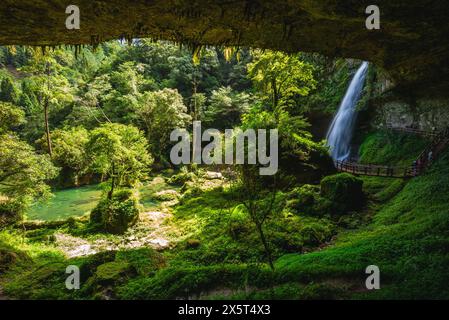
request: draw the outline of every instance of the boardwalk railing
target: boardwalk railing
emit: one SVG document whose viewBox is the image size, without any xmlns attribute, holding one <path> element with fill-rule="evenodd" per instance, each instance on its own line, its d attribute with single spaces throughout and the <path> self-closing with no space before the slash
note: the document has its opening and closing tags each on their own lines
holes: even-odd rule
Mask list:
<svg viewBox="0 0 449 320">
<path fill-rule="evenodd" d="M 426 166 L 433 162 L 441 153 L 448 144 L 449 142 L 449 127 L 437 134 L 430 144 L 418 157 L 416 161 L 419 165 Z"/>
<path fill-rule="evenodd" d="M 401 178 L 408 177 L 412 177 L 418 175 L 418 169 L 412 166 L 404 166 L 406 167 L 398 166 L 388 166 L 368 164 L 361 164 L 353 162 L 343 161 L 336 161 L 335 165 L 338 171 L 346 172 L 351 173 L 357 175 L 376 176 L 391 177 Z"/>
<path fill-rule="evenodd" d="M 369 164 L 361 164 L 356 162 L 346 161 L 335 161 L 335 166 L 338 171 L 346 172 L 358 175 L 390 177 L 402 178 L 413 177 L 422 173 L 441 153 L 449 143 L 449 128 L 434 134 L 420 130 L 410 129 L 411 131 L 407 128 L 401 129 L 399 131 L 416 133 L 421 132 L 434 137 L 429 145 L 410 166 L 389 166 Z"/>
</svg>

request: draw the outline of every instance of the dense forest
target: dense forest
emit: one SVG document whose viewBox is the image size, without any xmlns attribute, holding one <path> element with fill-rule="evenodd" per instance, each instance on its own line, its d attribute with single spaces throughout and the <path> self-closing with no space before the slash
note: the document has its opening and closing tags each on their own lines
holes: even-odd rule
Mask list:
<svg viewBox="0 0 449 320">
<path fill-rule="evenodd" d="M 137 39 L 128 42 L 113 41 L 79 50 L 68 47 L 45 48 L 10 46 L 0 48 L 0 296 L 29 299 L 173 299 L 177 298 L 236 299 L 447 298 L 448 232 L 448 187 L 445 183 L 449 154 L 445 151 L 422 175 L 410 179 L 360 176 L 337 172 L 325 140 L 328 127 L 361 61 L 304 53 L 289 54 L 276 51 L 245 48 L 211 47 L 191 48 L 167 42 Z M 201 121 L 203 129 L 277 129 L 279 134 L 279 168 L 274 176 L 260 176 L 257 164 L 198 164 L 174 165 L 170 159 L 170 151 L 176 143 L 169 137 L 174 129 L 186 129 L 191 136 L 193 121 Z M 384 92 L 385 71 L 370 64 L 362 93 L 357 105 L 359 115 L 353 143 L 354 155 L 359 163 L 397 166 L 411 163 L 430 144 L 427 136 L 393 132 L 372 122 L 374 105 L 392 93 Z M 367 290 L 365 268 L 370 265 L 378 265 L 382 275 L 382 290 Z M 67 290 L 66 283 L 68 265 L 78 266 L 81 273 L 80 290 Z"/>
</svg>

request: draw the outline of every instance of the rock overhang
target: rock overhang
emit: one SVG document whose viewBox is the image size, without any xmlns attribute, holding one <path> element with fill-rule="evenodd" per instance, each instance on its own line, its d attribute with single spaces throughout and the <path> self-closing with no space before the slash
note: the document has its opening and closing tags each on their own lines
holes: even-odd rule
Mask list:
<svg viewBox="0 0 449 320">
<path fill-rule="evenodd" d="M 381 12 L 381 30 L 366 30 L 366 7 L 372 4 L 370 0 L 280 0 L 276 1 L 258 0 L 213 1 L 209 0 L 134 0 L 130 1 L 116 0 L 101 1 L 93 0 L 77 0 L 76 5 L 80 8 L 81 25 L 79 30 L 68 30 L 65 25 L 66 7 L 73 3 L 66 0 L 3 0 L 0 5 L 0 45 L 27 45 L 40 46 L 96 44 L 103 41 L 121 38 L 137 38 L 150 37 L 156 40 L 169 40 L 186 44 L 193 47 L 203 45 L 252 47 L 280 50 L 287 52 L 317 52 L 332 57 L 346 57 L 370 61 L 387 71 L 398 86 L 410 92 L 417 92 L 424 84 L 445 88 L 449 87 L 449 24 L 447 18 L 449 3 L 445 0 L 427 1 L 381 0 L 375 1 Z"/>
</svg>

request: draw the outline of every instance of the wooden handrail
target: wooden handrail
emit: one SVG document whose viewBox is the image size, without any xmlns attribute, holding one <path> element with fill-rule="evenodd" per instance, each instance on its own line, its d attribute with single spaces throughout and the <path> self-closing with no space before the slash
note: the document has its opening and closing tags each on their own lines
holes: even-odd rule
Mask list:
<svg viewBox="0 0 449 320">
<path fill-rule="evenodd" d="M 417 173 L 417 169 L 412 166 L 387 166 L 371 164 L 362 164 L 353 162 L 345 161 L 335 161 L 335 165 L 338 171 L 347 172 L 360 175 L 373 176 L 396 177 L 406 177 L 415 176 Z"/>
</svg>

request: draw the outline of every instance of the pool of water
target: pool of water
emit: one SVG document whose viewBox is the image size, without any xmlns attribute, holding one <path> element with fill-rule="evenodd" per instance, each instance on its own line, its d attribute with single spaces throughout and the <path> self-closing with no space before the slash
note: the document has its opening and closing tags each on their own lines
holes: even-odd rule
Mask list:
<svg viewBox="0 0 449 320">
<path fill-rule="evenodd" d="M 86 186 L 62 190 L 53 192 L 54 196 L 47 202 L 33 205 L 28 211 L 26 215 L 28 220 L 41 220 L 46 221 L 67 219 L 67 218 L 75 216 L 81 216 L 90 211 L 95 207 L 101 198 L 102 190 L 97 184 L 93 186 Z M 148 210 L 158 204 L 152 197 L 152 194 L 162 188 L 160 184 L 156 185 L 153 182 L 145 185 L 140 189 L 141 197 L 141 202 L 146 210 Z"/>
<path fill-rule="evenodd" d="M 83 186 L 85 187 L 74 188 L 63 190 L 53 192 L 54 196 L 49 201 L 33 205 L 27 213 L 27 218 L 31 220 L 54 220 L 65 219 L 72 216 L 80 216 L 94 208 L 101 197 L 102 191 L 98 186 Z"/>
</svg>

